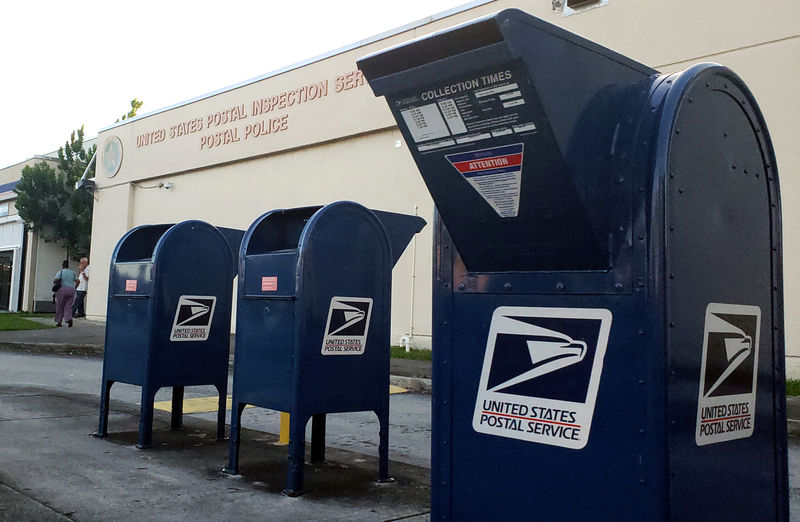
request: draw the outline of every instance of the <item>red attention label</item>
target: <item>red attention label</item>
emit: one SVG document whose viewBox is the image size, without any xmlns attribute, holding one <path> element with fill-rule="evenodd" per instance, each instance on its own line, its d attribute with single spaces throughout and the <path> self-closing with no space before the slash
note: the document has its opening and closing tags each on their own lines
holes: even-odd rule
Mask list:
<svg viewBox="0 0 800 522">
<path fill-rule="evenodd" d="M 463 161 L 457 161 L 452 163 L 455 168 L 463 174 L 467 175 L 477 173 L 483 174 L 498 169 L 506 169 L 509 167 L 519 167 L 522 163 L 522 153 L 517 153 L 500 156 L 490 157 L 483 159 L 479 159 Z"/>
<path fill-rule="evenodd" d="M 268 291 L 277 291 L 277 283 L 278 279 L 277 276 L 272 276 L 268 277 L 262 277 L 261 282 L 261 290 L 265 292 Z"/>
<path fill-rule="evenodd" d="M 137 290 L 137 280 L 126 280 L 125 290 L 128 292 L 132 292 Z"/>
</svg>

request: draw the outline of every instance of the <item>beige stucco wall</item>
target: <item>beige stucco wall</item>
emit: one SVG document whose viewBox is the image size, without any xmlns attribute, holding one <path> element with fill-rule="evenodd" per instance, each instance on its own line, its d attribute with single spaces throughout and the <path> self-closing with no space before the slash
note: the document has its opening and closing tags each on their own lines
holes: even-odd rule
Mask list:
<svg viewBox="0 0 800 522">
<path fill-rule="evenodd" d="M 49 164 L 55 170 L 58 162 L 54 159 L 43 156 L 38 156 L 26 160 L 6 167 L 0 168 L 0 184 L 16 181 L 20 179 L 22 170 L 27 166 L 32 166 L 43 161 Z"/>
<path fill-rule="evenodd" d="M 224 226 L 244 228 L 259 214 L 271 208 L 323 203 L 349 198 L 375 208 L 412 213 L 415 206 L 430 223 L 433 206 L 411 158 L 394 125 L 388 107 L 354 76 L 356 60 L 367 53 L 507 7 L 517 7 L 665 72 L 680 70 L 698 61 L 716 61 L 731 67 L 750 85 L 764 112 L 776 146 L 783 195 L 786 284 L 787 349 L 790 373 L 800 373 L 800 324 L 795 318 L 800 305 L 800 249 L 800 236 L 790 233 L 800 225 L 800 184 L 793 175 L 800 165 L 800 156 L 793 144 L 797 139 L 800 105 L 795 94 L 799 71 L 791 65 L 800 62 L 800 5 L 788 0 L 775 0 L 768 5 L 748 0 L 609 0 L 609 5 L 567 17 L 551 9 L 551 2 L 542 0 L 514 1 L 500 0 L 248 85 L 160 113 L 138 118 L 100 133 L 99 149 L 90 295 L 105 295 L 110 255 L 118 238 L 128 229 L 139 224 L 199 218 Z M 410 302 L 412 262 L 410 248 L 394 271 L 393 340 L 409 332 L 413 307 L 415 331 L 423 339 L 430 334 L 431 227 L 418 236 L 415 261 L 414 302 Z M 111 136 L 119 136 L 124 150 L 120 172 L 112 179 L 103 175 L 103 146 Z M 299 95 L 295 89 L 327 82 L 327 95 L 289 106 Z M 285 93 L 286 106 L 258 115 L 253 103 Z M 273 119 L 276 132 L 253 138 L 253 126 Z M 213 134 L 227 132 L 232 142 L 209 148 L 204 145 Z M 104 316 L 105 299 L 91 299 L 88 312 L 92 317 Z M 226 111 L 242 118 L 214 126 L 214 115 Z M 196 131 L 200 119 L 202 130 L 178 136 L 179 123 Z M 337 77 L 350 88 L 337 92 Z M 170 191 L 157 185 L 172 182 Z"/>
<path fill-rule="evenodd" d="M 408 175 L 415 172 L 413 160 L 404 145 L 395 147 L 401 137 L 398 130 L 389 129 L 367 135 L 330 142 L 307 149 L 283 152 L 270 157 L 235 163 L 212 169 L 153 179 L 136 187 L 126 184 L 99 191 L 99 198 L 95 208 L 95 227 L 105 222 L 103 235 L 94 234 L 92 245 L 92 275 L 88 295 L 103 295 L 108 283 L 108 261 L 118 238 L 128 229 L 142 224 L 172 222 L 198 217 L 220 226 L 244 229 L 258 216 L 268 209 L 323 204 L 346 199 L 358 201 L 373 208 L 412 214 L 416 211 L 428 221 L 432 220 L 433 207 L 420 177 Z M 428 231 L 426 237 L 416 240 L 416 248 L 409 247 L 394 269 L 393 306 L 394 340 L 411 331 L 411 281 L 413 271 L 417 282 L 413 313 L 417 342 L 424 345 L 430 334 L 430 304 L 432 241 Z M 87 311 L 90 316 L 102 315 L 101 308 L 106 303 L 101 299 L 92 299 Z M 131 220 L 120 219 L 120 209 L 130 207 Z M 148 188 L 169 181 L 173 183 L 172 189 Z"/>
<path fill-rule="evenodd" d="M 20 290 L 22 291 L 21 310 L 26 311 L 34 311 L 34 301 L 50 301 L 53 276 L 66 256 L 66 250 L 54 243 L 45 242 L 35 231 L 25 231 L 16 206 L 16 195 L 12 192 L 0 197 L 0 201 L 9 202 L 9 216 L 1 219 L 0 228 L 13 227 L 13 241 L 5 243 L 14 250 L 14 269 L 12 275 L 12 309 L 16 310 L 16 304 Z M 47 163 L 56 171 L 58 162 L 51 157 L 37 156 L 22 162 L 0 169 L 0 185 L 19 180 L 23 169 L 28 166 L 32 166 L 43 161 Z M 26 248 L 23 256 L 23 238 L 26 238 Z"/>
<path fill-rule="evenodd" d="M 53 243 L 45 242 L 36 232 L 28 236 L 29 241 L 27 254 L 33 258 L 34 262 L 26 265 L 33 268 L 27 270 L 32 278 L 31 284 L 25 289 L 24 306 L 29 310 L 33 310 L 34 301 L 48 302 L 52 300 L 52 291 L 53 279 L 61 268 L 61 264 L 67 257 L 67 250 Z M 70 258 L 70 268 L 77 272 L 78 263 Z"/>
</svg>

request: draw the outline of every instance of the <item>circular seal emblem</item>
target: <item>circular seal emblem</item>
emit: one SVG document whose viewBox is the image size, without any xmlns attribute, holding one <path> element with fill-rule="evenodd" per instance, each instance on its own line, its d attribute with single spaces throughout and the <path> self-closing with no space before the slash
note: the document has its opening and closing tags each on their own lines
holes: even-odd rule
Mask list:
<svg viewBox="0 0 800 522">
<path fill-rule="evenodd" d="M 106 140 L 102 150 L 103 153 L 102 164 L 105 175 L 110 178 L 115 176 L 118 172 L 120 168 L 123 156 L 123 149 L 121 139 L 117 136 L 112 136 Z"/>
</svg>

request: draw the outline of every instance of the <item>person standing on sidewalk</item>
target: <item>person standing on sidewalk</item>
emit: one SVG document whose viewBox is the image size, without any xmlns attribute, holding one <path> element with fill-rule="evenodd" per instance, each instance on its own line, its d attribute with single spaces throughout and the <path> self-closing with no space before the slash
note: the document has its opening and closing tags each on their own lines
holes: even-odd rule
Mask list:
<svg viewBox="0 0 800 522">
<path fill-rule="evenodd" d="M 84 257 L 80 259 L 78 281 L 74 303 L 72 306 L 72 314 L 73 318 L 85 317 L 85 303 L 84 303 L 87 292 L 88 282 L 90 274 L 88 258 Z"/>
<path fill-rule="evenodd" d="M 56 303 L 55 322 L 58 327 L 62 327 L 62 320 L 66 321 L 69 327 L 73 327 L 72 312 L 72 306 L 75 295 L 75 289 L 78 283 L 77 276 L 69 267 L 69 260 L 63 260 L 61 269 L 56 275 L 54 279 L 54 284 L 60 283 L 60 287 L 57 290 L 55 295 Z"/>
</svg>

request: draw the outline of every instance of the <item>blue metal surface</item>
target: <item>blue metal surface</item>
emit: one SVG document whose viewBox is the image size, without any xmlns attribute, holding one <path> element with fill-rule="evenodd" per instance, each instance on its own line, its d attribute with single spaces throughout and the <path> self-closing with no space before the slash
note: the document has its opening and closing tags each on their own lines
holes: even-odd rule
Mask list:
<svg viewBox="0 0 800 522">
<path fill-rule="evenodd" d="M 98 436 L 107 436 L 110 389 L 115 381 L 141 386 L 142 394 L 138 446 L 143 449 L 151 446 L 154 397 L 159 388 L 173 386 L 172 428 L 177 429 L 181 426 L 183 387 L 195 385 L 215 385 L 219 393 L 218 438 L 224 438 L 233 279 L 235 275 L 234 248 L 238 248 L 243 232 L 230 229 L 218 229 L 204 222 L 192 220 L 174 224 L 140 226 L 126 233 L 117 244 L 111 259 L 106 333 Z"/>
<path fill-rule="evenodd" d="M 392 268 L 414 234 L 426 224 L 420 217 L 371 211 L 354 202 L 338 202 L 323 206 L 270 211 L 257 219 L 246 232 L 239 254 L 239 278 L 229 472 L 238 473 L 240 424 L 244 407 L 248 404 L 290 413 L 290 438 L 286 493 L 292 495 L 302 494 L 306 423 L 313 418 L 312 461 L 324 460 L 325 413 L 375 411 L 380 423 L 379 480 L 388 480 L 389 342 Z M 344 346 L 350 352 L 335 353 L 336 346 Z"/>
<path fill-rule="evenodd" d="M 508 10 L 366 57 L 357 63 L 377 95 L 384 94 L 438 209 L 434 232 L 432 520 L 788 520 L 780 206 L 774 154 L 763 118 L 751 93 L 737 76 L 720 65 L 702 64 L 670 77 L 516 10 Z M 534 437 L 546 422 L 526 408 L 531 404 L 555 404 L 567 414 L 543 433 L 589 432 L 584 439 Z M 610 315 L 610 332 L 603 357 L 600 335 L 581 314 Z M 570 420 L 569 413 L 582 410 L 596 393 L 588 424 Z M 517 415 L 500 415 L 487 396 L 515 406 Z M 557 356 L 548 360 L 535 350 L 561 339 Z M 482 423 L 503 420 L 503 428 L 490 429 Z M 566 361 L 569 353 L 580 353 L 580 360 Z"/>
</svg>

